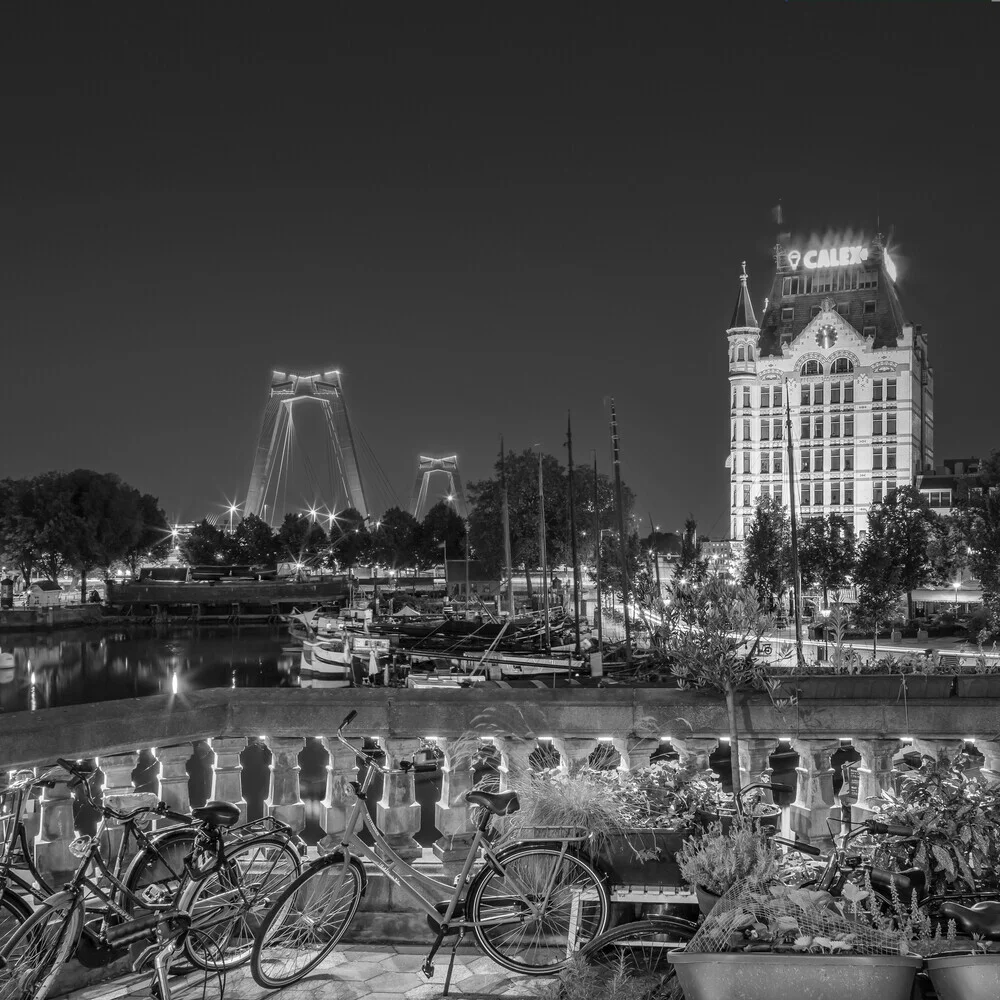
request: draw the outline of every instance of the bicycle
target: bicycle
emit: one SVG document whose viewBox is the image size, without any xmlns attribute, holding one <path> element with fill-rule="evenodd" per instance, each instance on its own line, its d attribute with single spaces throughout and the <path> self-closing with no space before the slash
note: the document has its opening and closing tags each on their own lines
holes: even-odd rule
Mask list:
<svg viewBox="0 0 1000 1000">
<path fill-rule="evenodd" d="M 282 833 L 257 832 L 228 845 L 223 832 L 237 822 L 240 809 L 228 802 L 211 802 L 191 813 L 197 824 L 194 852 L 186 861 L 179 902 L 168 911 L 160 906 L 140 916 L 130 916 L 117 900 L 122 893 L 136 907 L 145 908 L 149 902 L 132 892 L 109 867 L 100 846 L 109 819 L 133 824 L 141 816 L 158 813 L 173 818 L 186 818 L 165 808 L 144 806 L 125 813 L 103 805 L 97 835 L 78 837 L 70 846 L 70 853 L 81 861 L 63 890 L 47 895 L 0 947 L 0 1000 L 44 1000 L 63 965 L 75 949 L 84 956 L 99 953 L 102 965 L 123 955 L 127 943 L 156 932 L 165 913 L 184 912 L 197 925 L 198 933 L 183 935 L 184 956 L 202 970 L 235 966 L 249 960 L 251 950 L 245 929 L 250 915 L 269 904 L 268 891 L 280 888 L 301 870 L 301 860 L 287 826 Z M 62 759 L 59 764 L 72 775 L 71 784 L 81 780 L 78 766 Z M 108 892 L 94 878 L 95 869 L 111 883 Z M 50 774 L 42 781 L 54 781 Z M 80 942 L 88 941 L 81 952 Z"/>
<path fill-rule="evenodd" d="M 465 798 L 480 809 L 475 832 L 461 872 L 451 884 L 421 874 L 395 852 L 366 809 L 368 792 L 375 774 L 410 773 L 414 764 L 405 760 L 396 771 L 389 771 L 365 751 L 354 748 L 342 734 L 357 715 L 352 710 L 337 729 L 337 738 L 367 765 L 363 781 L 350 783 L 356 795 L 339 850 L 312 863 L 276 900 L 266 914 L 253 948 L 251 971 L 256 983 L 267 988 L 280 988 L 304 978 L 338 945 L 353 919 L 368 883 L 363 858 L 411 896 L 426 915 L 434 937 L 422 970 L 427 979 L 433 977 L 433 961 L 446 936 L 456 935 L 443 991 L 448 992 L 456 949 L 470 929 L 484 953 L 504 968 L 521 974 L 540 975 L 555 973 L 567 965 L 574 951 L 607 928 L 611 904 L 603 876 L 582 853 L 586 834 L 518 843 L 496 850 L 489 835 L 492 817 L 512 814 L 520 807 L 516 792 L 469 791 Z M 358 838 L 359 827 L 371 836 L 371 846 Z"/>
</svg>

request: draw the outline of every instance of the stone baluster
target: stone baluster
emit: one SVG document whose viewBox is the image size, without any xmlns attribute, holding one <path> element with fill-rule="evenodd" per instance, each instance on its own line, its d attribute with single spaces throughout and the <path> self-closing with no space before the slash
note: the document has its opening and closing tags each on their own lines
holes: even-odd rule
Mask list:
<svg viewBox="0 0 1000 1000">
<path fill-rule="evenodd" d="M 679 757 L 679 761 L 683 767 L 693 771 L 711 771 L 710 756 L 717 747 L 719 742 L 717 738 L 693 737 L 674 737 L 671 742 Z"/>
<path fill-rule="evenodd" d="M 912 749 L 920 753 L 922 757 L 927 757 L 937 762 L 949 762 L 961 755 L 964 751 L 965 743 L 964 739 L 934 739 L 914 738 L 912 742 Z"/>
<path fill-rule="evenodd" d="M 265 802 L 267 814 L 290 827 L 297 834 L 305 828 L 305 804 L 301 797 L 299 776 L 300 772 L 299 755 L 306 743 L 302 737 L 278 737 L 264 739 L 271 751 L 269 794 Z"/>
<path fill-rule="evenodd" d="M 135 791 L 132 779 L 132 775 L 138 763 L 139 751 L 134 751 L 129 753 L 110 755 L 101 758 L 101 768 L 105 777 L 103 792 L 104 804 L 122 812 L 127 812 L 142 806 L 155 806 L 157 799 L 152 793 L 139 793 Z M 109 819 L 105 828 L 105 844 L 106 858 L 114 858 L 119 848 L 124 832 L 119 823 L 113 819 Z M 129 845 L 129 851 L 134 853 L 135 847 L 134 842 Z"/>
<path fill-rule="evenodd" d="M 60 769 L 54 769 L 51 773 L 58 780 L 52 788 L 44 788 L 39 803 L 39 828 L 34 840 L 34 856 L 37 867 L 52 888 L 57 889 L 72 876 L 79 862 L 67 849 L 75 838 L 73 796 L 68 785 L 69 775 Z"/>
<path fill-rule="evenodd" d="M 156 748 L 156 756 L 160 765 L 158 784 L 158 796 L 171 810 L 185 814 L 190 813 L 191 807 L 189 781 L 187 765 L 192 756 L 192 746 L 187 744 Z M 158 817 L 156 824 L 158 830 L 175 825 L 177 821 L 164 817 Z"/>
<path fill-rule="evenodd" d="M 772 770 L 769 759 L 777 746 L 777 739 L 769 738 L 744 737 L 739 740 L 738 752 L 742 787 L 756 782 L 770 785 Z M 759 790 L 761 802 L 773 803 L 773 793 L 768 789 Z"/>
<path fill-rule="evenodd" d="M 861 756 L 861 762 L 858 766 L 859 776 L 858 802 L 852 807 L 852 822 L 857 823 L 868 819 L 881 798 L 883 791 L 892 789 L 893 757 L 903 744 L 899 739 L 854 739 L 853 746 Z"/>
<path fill-rule="evenodd" d="M 326 792 L 322 803 L 323 809 L 321 824 L 325 834 L 318 844 L 319 854 L 330 853 L 340 849 L 350 813 L 354 806 L 356 798 L 351 782 L 358 780 L 357 751 L 363 744 L 363 738 L 350 738 L 351 748 L 347 748 L 335 737 L 321 739 L 329 755 L 327 770 Z"/>
<path fill-rule="evenodd" d="M 210 742 L 215 754 L 211 791 L 209 799 L 228 801 L 240 808 L 240 823 L 245 822 L 247 817 L 247 803 L 242 790 L 242 768 L 241 754 L 246 747 L 246 737 L 237 738 L 215 738 Z"/>
<path fill-rule="evenodd" d="M 1000 741 L 981 739 L 975 739 L 975 745 L 984 758 L 984 762 L 981 772 L 985 779 L 993 783 L 1000 783 Z"/>
<path fill-rule="evenodd" d="M 591 755 L 599 742 L 596 738 L 572 737 L 555 737 L 552 742 L 560 757 L 560 771 L 565 774 L 573 775 L 589 765 Z"/>
<path fill-rule="evenodd" d="M 469 745 L 463 741 L 439 739 L 437 744 L 443 753 L 441 795 L 435 806 L 435 825 L 441 835 L 433 845 L 434 853 L 444 864 L 460 866 L 466 857 L 474 835 L 473 807 L 465 801 L 465 794 L 473 788 L 474 778 Z"/>
<path fill-rule="evenodd" d="M 378 824 L 390 845 L 404 859 L 420 858 L 421 848 L 415 838 L 421 827 L 421 807 L 415 797 L 415 773 L 412 768 L 408 771 L 384 775 L 382 796 L 377 805 Z M 421 747 L 419 739 L 382 736 L 380 742 L 385 751 L 386 767 L 390 769 L 398 768 L 400 760 L 412 760 Z"/>
<path fill-rule="evenodd" d="M 832 757 L 841 747 L 838 739 L 815 740 L 809 739 L 792 739 L 792 746 L 799 757 L 796 798 L 790 809 L 790 830 L 814 846 L 826 850 L 834 848 L 834 841 L 826 822 L 837 803 L 834 794 Z"/>
<path fill-rule="evenodd" d="M 532 772 L 530 757 L 535 748 L 535 742 L 518 736 L 496 736 L 494 742 L 500 754 L 499 781 L 500 789 L 518 788 Z"/>
<path fill-rule="evenodd" d="M 626 771 L 635 771 L 649 766 L 653 755 L 659 749 L 660 741 L 654 738 L 625 737 L 627 738 L 614 738 L 611 742 L 618 752 L 620 757 L 619 770 Z"/>
</svg>

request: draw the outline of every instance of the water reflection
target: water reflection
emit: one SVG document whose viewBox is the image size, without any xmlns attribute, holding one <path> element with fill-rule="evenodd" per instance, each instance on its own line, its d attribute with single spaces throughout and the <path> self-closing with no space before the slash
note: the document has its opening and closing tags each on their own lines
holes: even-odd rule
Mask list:
<svg viewBox="0 0 1000 1000">
<path fill-rule="evenodd" d="M 0 710 L 12 712 L 217 687 L 277 687 L 297 684 L 298 651 L 294 650 L 286 629 L 198 628 L 164 630 L 137 628 L 112 634 L 72 631 L 44 634 L 7 634 L 0 637 Z"/>
</svg>

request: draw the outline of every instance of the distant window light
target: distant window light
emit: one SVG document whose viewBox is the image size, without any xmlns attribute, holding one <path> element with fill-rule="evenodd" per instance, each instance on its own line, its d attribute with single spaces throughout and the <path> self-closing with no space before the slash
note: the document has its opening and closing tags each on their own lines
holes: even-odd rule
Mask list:
<svg viewBox="0 0 1000 1000">
<path fill-rule="evenodd" d="M 781 311 L 781 318 L 782 322 L 789 323 L 793 321 L 794 315 L 794 307 L 783 307 Z"/>
<path fill-rule="evenodd" d="M 770 408 L 770 387 L 763 387 L 761 390 L 761 408 Z"/>
<path fill-rule="evenodd" d="M 893 401 L 897 399 L 897 379 L 893 378 L 886 380 L 886 400 Z"/>
<path fill-rule="evenodd" d="M 836 308 L 839 315 L 844 316 L 849 316 L 850 310 L 850 302 L 843 302 L 837 304 Z"/>
<path fill-rule="evenodd" d="M 745 348 L 741 346 L 737 351 L 737 360 L 742 361 L 746 360 Z"/>
<path fill-rule="evenodd" d="M 864 305 L 864 315 L 874 315 L 876 311 L 876 300 L 865 300 Z"/>
<path fill-rule="evenodd" d="M 770 453 L 765 451 L 761 453 L 760 459 L 761 465 L 761 474 L 770 474 Z"/>
<path fill-rule="evenodd" d="M 836 358 L 833 364 L 832 373 L 835 374 L 852 373 L 854 369 L 853 363 L 846 357 Z"/>
</svg>

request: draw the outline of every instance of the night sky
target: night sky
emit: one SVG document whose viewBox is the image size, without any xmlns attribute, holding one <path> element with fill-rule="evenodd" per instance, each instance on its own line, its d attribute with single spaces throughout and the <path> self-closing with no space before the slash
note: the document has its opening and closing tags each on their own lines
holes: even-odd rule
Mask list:
<svg viewBox="0 0 1000 1000">
<path fill-rule="evenodd" d="M 795 233 L 881 226 L 901 267 L 900 292 L 910 319 L 928 330 L 936 387 L 936 458 L 985 453 L 1000 445 L 997 411 L 997 140 L 999 3 L 662 3 L 648 16 L 625 5 L 241 4 L 9 4 L 0 43 L 3 425 L 0 477 L 82 466 L 113 472 L 158 497 L 171 519 L 193 520 L 246 491 L 270 370 L 341 368 L 352 417 L 405 505 L 419 454 L 458 453 L 466 481 L 488 475 L 502 433 L 509 448 L 541 446 L 562 457 L 566 410 L 573 409 L 575 456 L 610 471 L 606 400 L 615 396 L 621 426 L 623 475 L 661 528 L 676 529 L 690 510 L 713 538 L 726 535 L 728 423 L 725 334 L 745 258 L 757 308 L 770 286 L 777 200 Z"/>
</svg>

